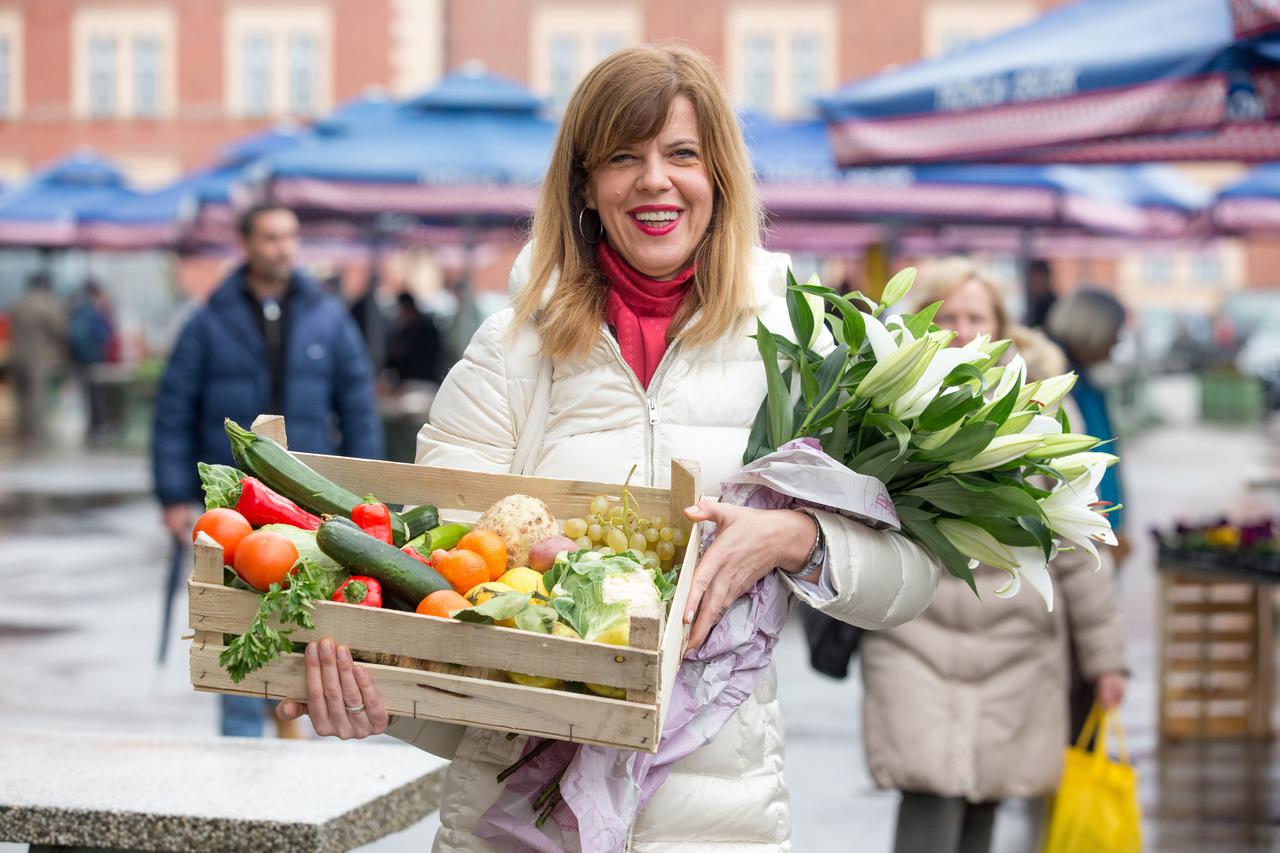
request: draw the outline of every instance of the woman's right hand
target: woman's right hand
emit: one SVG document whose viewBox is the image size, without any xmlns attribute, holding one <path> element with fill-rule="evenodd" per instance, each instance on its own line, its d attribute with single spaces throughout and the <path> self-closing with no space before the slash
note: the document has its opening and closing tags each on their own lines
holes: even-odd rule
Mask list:
<svg viewBox="0 0 1280 853">
<path fill-rule="evenodd" d="M 285 700 L 278 704 L 275 713 L 281 720 L 292 720 L 308 714 L 316 732 L 323 736 L 334 736 L 344 739 L 359 739 L 384 732 L 390 719 L 371 677 L 363 667 L 355 664 L 347 647 L 335 646 L 331 639 L 307 643 L 305 657 L 307 701 Z"/>
</svg>

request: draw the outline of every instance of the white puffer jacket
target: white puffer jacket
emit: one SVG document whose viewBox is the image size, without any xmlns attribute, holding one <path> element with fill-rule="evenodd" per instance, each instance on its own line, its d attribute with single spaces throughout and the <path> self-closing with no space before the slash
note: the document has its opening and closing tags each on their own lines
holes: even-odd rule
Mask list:
<svg viewBox="0 0 1280 853">
<path fill-rule="evenodd" d="M 622 483 L 634 463 L 648 485 L 668 486 L 671 457 L 698 460 L 706 492 L 717 493 L 721 481 L 739 469 L 749 430 L 766 388 L 756 344 L 746 334 L 703 347 L 672 345 L 645 393 L 607 330 L 587 358 L 579 363 L 555 365 L 545 440 L 536 457 L 535 475 Z M 772 669 L 713 741 L 679 764 L 636 820 L 627 849 L 635 851 L 789 850 L 789 804 L 783 777 L 783 732 L 776 696 L 776 678 Z M 471 470 L 508 472 L 536 379 L 538 338 L 531 328 L 510 335 L 511 309 L 487 319 L 443 384 L 418 439 L 420 463 Z M 839 516 L 818 513 L 828 544 L 828 571 L 835 596 L 814 605 L 840 619 L 872 629 L 902 624 L 928 607 L 939 578 L 939 567 L 922 548 L 896 534 L 877 531 Z M 442 799 L 436 851 L 490 851 L 495 848 L 471 835 L 478 818 L 499 796 L 496 773 L 519 756 L 525 738 L 506 739 L 502 733 L 397 719 L 389 733 L 420 747 L 452 758 Z M 768 327 L 781 333 L 790 329 L 783 295 L 788 257 L 757 250 L 752 269 L 759 315 Z M 527 283 L 530 252 L 527 246 L 512 271 L 513 292 Z M 797 594 L 813 601 L 809 593 L 792 585 Z"/>
</svg>

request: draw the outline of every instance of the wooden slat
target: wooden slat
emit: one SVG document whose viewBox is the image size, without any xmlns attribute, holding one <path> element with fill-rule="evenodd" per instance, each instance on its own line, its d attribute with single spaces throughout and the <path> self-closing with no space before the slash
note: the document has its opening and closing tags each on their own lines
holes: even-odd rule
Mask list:
<svg viewBox="0 0 1280 853">
<path fill-rule="evenodd" d="M 1211 644 L 1234 643 L 1252 643 L 1255 638 L 1253 632 L 1246 630 L 1207 630 L 1202 631 L 1178 630 L 1170 632 L 1167 636 L 1168 642 L 1174 644 L 1196 644 L 1207 643 Z"/>
<path fill-rule="evenodd" d="M 388 711 L 395 715 L 445 721 L 565 740 L 655 752 L 658 731 L 656 708 L 588 695 L 369 664 L 362 664 L 371 676 Z M 191 679 L 197 690 L 272 698 L 305 700 L 305 677 L 303 656 L 289 653 L 251 674 L 236 686 L 216 662 L 222 646 L 194 643 L 191 656 Z"/>
<path fill-rule="evenodd" d="M 224 550 L 207 534 L 202 532 L 197 535 L 193 546 L 194 562 L 192 584 L 197 583 L 221 586 L 224 579 Z M 221 643 L 221 634 L 217 630 L 208 628 L 202 629 L 194 624 L 190 627 L 196 628 L 194 643 Z"/>
<path fill-rule="evenodd" d="M 651 613 L 634 613 L 629 617 L 628 642 L 632 648 L 659 650 L 662 633 L 662 609 L 660 605 Z M 627 694 L 628 701 L 649 705 L 656 705 L 658 683 L 657 672 L 651 683 L 639 688 L 628 689 Z"/>
<path fill-rule="evenodd" d="M 1250 733 L 1247 721 L 1242 718 L 1227 717 L 1223 718 L 1184 717 L 1171 715 L 1164 720 L 1162 735 L 1173 738 L 1212 738 L 1245 736 Z"/>
<path fill-rule="evenodd" d="M 272 439 L 287 449 L 287 439 L 284 416 L 264 414 L 258 416 L 251 425 L 250 430 L 257 435 Z"/>
<path fill-rule="evenodd" d="M 663 636 L 660 657 L 661 670 L 658 702 L 659 714 L 659 732 L 664 723 L 678 670 L 683 659 L 691 626 L 685 623 L 684 614 L 689 598 L 696 566 L 699 556 L 699 546 L 703 529 L 701 523 L 694 523 L 689 534 L 689 540 L 674 596 L 669 605 L 668 616 Z"/>
<path fill-rule="evenodd" d="M 684 514 L 685 508 L 696 504 L 701 497 L 700 484 L 700 467 L 697 462 L 680 459 L 673 459 L 671 465 L 670 514 L 670 524 L 673 529 L 679 527 L 688 534 L 691 524 Z"/>
<path fill-rule="evenodd" d="M 1255 668 L 1256 662 L 1250 659 L 1216 659 L 1211 661 L 1196 659 L 1176 659 L 1166 661 L 1165 665 L 1172 672 L 1195 672 L 1212 670 L 1217 671 L 1248 672 Z"/>
<path fill-rule="evenodd" d="M 1215 686 L 1184 688 L 1167 688 L 1165 692 L 1165 702 L 1205 702 L 1213 700 L 1243 700 L 1249 698 L 1251 694 L 1250 686 L 1245 685 L 1231 687 L 1223 686 Z"/>
<path fill-rule="evenodd" d="M 584 516 L 592 497 L 601 494 L 616 500 L 620 497 L 621 485 L 578 480 L 543 478 L 476 472 L 403 463 L 349 458 L 296 452 L 296 457 L 324 476 L 356 494 L 372 493 L 385 502 L 414 505 L 428 503 L 440 508 L 482 512 L 500 499 L 512 494 L 532 494 L 544 501 L 558 518 Z M 645 516 L 664 515 L 671 511 L 670 490 L 629 485 L 628 490 Z"/>
<path fill-rule="evenodd" d="M 1253 601 L 1214 601 L 1178 602 L 1174 601 L 1171 605 L 1173 615 L 1202 614 L 1252 613 L 1256 607 Z"/>
<path fill-rule="evenodd" d="M 405 656 L 438 662 L 515 671 L 526 674 L 600 683 L 619 687 L 652 690 L 657 687 L 660 669 L 657 651 L 613 646 L 580 640 L 391 610 L 376 609 L 335 602 L 317 602 L 313 615 L 315 630 L 297 628 L 291 638 L 303 642 L 328 636 L 356 651 Z M 189 591 L 191 627 L 204 632 L 242 633 L 258 609 L 259 595 L 218 585 L 192 582 Z"/>
</svg>

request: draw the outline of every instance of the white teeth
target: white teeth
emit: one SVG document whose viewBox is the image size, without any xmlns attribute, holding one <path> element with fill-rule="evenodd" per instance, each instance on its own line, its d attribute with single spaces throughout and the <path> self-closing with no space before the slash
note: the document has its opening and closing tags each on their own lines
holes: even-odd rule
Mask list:
<svg viewBox="0 0 1280 853">
<path fill-rule="evenodd" d="M 679 211 L 651 211 L 649 212 L 638 212 L 633 214 L 637 220 L 645 222 L 670 222 L 676 220 L 679 215 Z"/>
</svg>

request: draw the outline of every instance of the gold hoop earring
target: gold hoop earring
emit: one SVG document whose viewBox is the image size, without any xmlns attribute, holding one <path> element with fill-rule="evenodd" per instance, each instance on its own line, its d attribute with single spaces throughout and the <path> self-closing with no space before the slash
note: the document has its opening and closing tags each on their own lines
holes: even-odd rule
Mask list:
<svg viewBox="0 0 1280 853">
<path fill-rule="evenodd" d="M 594 239 L 589 238 L 585 233 L 583 225 L 583 216 L 589 208 L 583 207 L 580 211 L 578 218 L 578 230 L 583 240 L 589 244 L 594 244 L 600 241 L 604 234 L 604 229 L 602 219 L 600 225 L 598 233 Z"/>
</svg>

